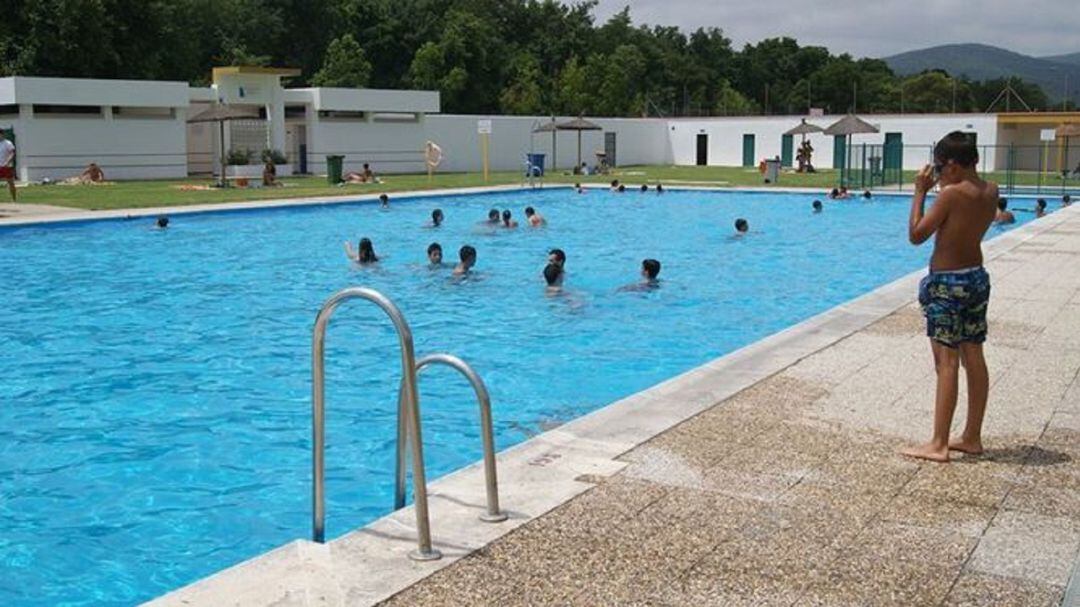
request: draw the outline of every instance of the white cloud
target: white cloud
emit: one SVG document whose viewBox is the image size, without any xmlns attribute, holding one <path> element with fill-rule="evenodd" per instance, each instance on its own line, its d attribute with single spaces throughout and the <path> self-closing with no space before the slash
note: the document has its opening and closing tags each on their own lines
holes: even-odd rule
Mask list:
<svg viewBox="0 0 1080 607">
<path fill-rule="evenodd" d="M 1076 35 L 1076 0 L 984 0 L 964 3 L 957 0 L 924 0 L 861 2 L 850 0 L 786 0 L 729 2 L 682 0 L 601 0 L 594 13 L 599 24 L 626 6 L 630 7 L 632 17 L 636 24 L 674 25 L 688 31 L 705 26 L 721 27 L 737 48 L 770 37 L 788 36 L 797 39 L 801 45 L 821 45 L 835 53 L 848 52 L 856 56 L 880 57 L 941 44 L 966 43 L 988 44 L 1035 56 L 1055 55 L 1080 51 L 1080 40 Z"/>
</svg>

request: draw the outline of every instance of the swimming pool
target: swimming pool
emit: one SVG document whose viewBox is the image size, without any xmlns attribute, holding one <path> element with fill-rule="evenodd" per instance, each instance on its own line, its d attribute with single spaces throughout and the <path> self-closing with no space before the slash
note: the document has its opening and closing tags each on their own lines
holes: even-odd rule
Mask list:
<svg viewBox="0 0 1080 607">
<path fill-rule="evenodd" d="M 128 604 L 149 598 L 310 532 L 310 341 L 313 318 L 323 299 L 339 288 L 359 284 L 379 289 L 397 302 L 413 327 L 418 353 L 450 350 L 474 364 L 492 393 L 499 449 L 764 337 L 924 265 L 930 249 L 906 244 L 907 199 L 894 197 L 827 203 L 824 214 L 810 214 L 810 195 L 676 191 L 657 194 L 543 191 L 402 200 L 384 212 L 374 203 L 177 216 L 167 231 L 150 230 L 151 219 L 0 229 L 0 351 L 4 372 L 0 398 L 0 605 Z M 327 532 L 334 537 L 390 511 L 398 348 L 390 324 L 372 305 L 352 304 L 339 311 L 329 329 L 327 353 Z M 433 369 L 420 381 L 428 477 L 432 479 L 480 458 L 474 398 L 464 381 L 446 369 Z M 442 243 L 448 260 L 466 242 L 479 250 L 476 276 L 460 282 L 426 267 L 425 248 L 432 240 Z M 512 208 L 520 220 L 524 206 L 533 205 L 551 221 L 548 228 L 489 231 L 476 226 L 490 207 Z M 566 295 L 548 297 L 539 275 L 551 246 L 567 250 Z M 357 269 L 344 258 L 342 241 L 371 236 L 383 261 L 374 269 Z M 641 294 L 616 291 L 635 281 L 642 257 L 662 260 L 662 288 Z M 735 216 L 749 219 L 752 233 L 740 239 L 730 237 Z M 447 213 L 439 229 L 421 228 L 436 205 Z"/>
</svg>

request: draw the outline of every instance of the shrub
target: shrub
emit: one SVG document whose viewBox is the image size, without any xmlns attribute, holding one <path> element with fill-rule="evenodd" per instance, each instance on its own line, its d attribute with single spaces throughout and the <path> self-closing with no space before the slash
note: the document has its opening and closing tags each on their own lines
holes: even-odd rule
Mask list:
<svg viewBox="0 0 1080 607">
<path fill-rule="evenodd" d="M 261 159 L 263 163 L 267 162 L 271 162 L 276 165 L 287 164 L 287 159 L 284 153 L 279 150 L 273 149 L 264 149 L 261 154 Z"/>
<path fill-rule="evenodd" d="M 244 165 L 250 164 L 253 154 L 251 150 L 238 148 L 234 148 L 229 150 L 226 156 L 226 164 L 231 166 Z"/>
</svg>

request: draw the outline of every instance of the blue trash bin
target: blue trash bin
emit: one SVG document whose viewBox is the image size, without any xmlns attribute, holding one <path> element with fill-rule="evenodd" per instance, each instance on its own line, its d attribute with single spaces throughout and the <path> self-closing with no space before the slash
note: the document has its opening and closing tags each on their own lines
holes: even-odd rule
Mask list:
<svg viewBox="0 0 1080 607">
<path fill-rule="evenodd" d="M 539 177 L 544 175 L 545 168 L 545 154 L 541 153 L 530 153 L 526 155 L 527 166 L 526 175 L 527 176 Z"/>
</svg>

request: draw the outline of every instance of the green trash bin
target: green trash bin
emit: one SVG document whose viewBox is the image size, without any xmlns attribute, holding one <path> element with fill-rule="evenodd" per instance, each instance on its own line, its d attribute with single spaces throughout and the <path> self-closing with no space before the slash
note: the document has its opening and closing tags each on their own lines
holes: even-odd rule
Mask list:
<svg viewBox="0 0 1080 607">
<path fill-rule="evenodd" d="M 344 155 L 326 155 L 327 175 L 328 182 L 332 185 L 335 185 L 343 181 L 343 165 Z"/>
</svg>

